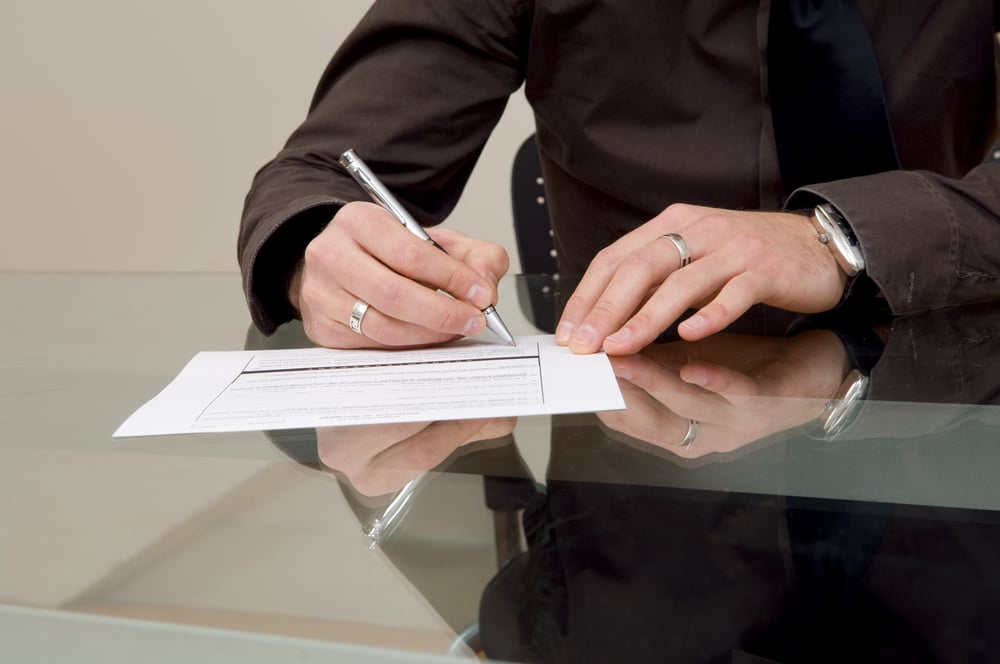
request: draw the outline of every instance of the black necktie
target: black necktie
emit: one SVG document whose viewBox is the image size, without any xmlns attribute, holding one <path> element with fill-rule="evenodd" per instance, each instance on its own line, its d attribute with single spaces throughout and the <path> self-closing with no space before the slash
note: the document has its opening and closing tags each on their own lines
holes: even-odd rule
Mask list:
<svg viewBox="0 0 1000 664">
<path fill-rule="evenodd" d="M 769 22 L 768 52 L 769 86 L 775 137 L 786 194 L 803 185 L 897 169 L 899 165 L 886 109 L 879 69 L 871 39 L 862 16 L 852 0 L 772 0 Z"/>
</svg>

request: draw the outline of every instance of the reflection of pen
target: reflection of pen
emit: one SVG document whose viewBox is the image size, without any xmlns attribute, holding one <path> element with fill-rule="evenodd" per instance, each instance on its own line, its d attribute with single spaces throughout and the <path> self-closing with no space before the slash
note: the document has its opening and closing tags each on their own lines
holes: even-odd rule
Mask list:
<svg viewBox="0 0 1000 664">
<path fill-rule="evenodd" d="M 398 526 L 409 509 L 412 498 L 428 474 L 424 473 L 406 483 L 384 510 L 370 518 L 363 528 L 366 535 L 370 541 L 369 546 L 372 548 L 385 543 Z"/>
<path fill-rule="evenodd" d="M 339 162 L 358 183 L 362 186 L 372 199 L 392 214 L 413 234 L 419 238 L 429 242 L 443 251 L 442 247 L 431 238 L 422 227 L 380 181 L 353 149 L 349 149 L 341 155 Z M 495 306 L 491 305 L 483 310 L 487 327 L 503 340 L 512 346 L 516 346 L 514 339 L 497 312 Z"/>
</svg>

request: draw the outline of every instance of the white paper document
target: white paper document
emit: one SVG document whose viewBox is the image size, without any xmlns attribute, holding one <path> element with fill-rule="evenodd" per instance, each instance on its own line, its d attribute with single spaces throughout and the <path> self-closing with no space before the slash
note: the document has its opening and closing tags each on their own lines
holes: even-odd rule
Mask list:
<svg viewBox="0 0 1000 664">
<path fill-rule="evenodd" d="M 307 349 L 199 352 L 165 389 L 130 416 L 115 432 L 115 437 L 322 427 L 374 423 L 407 422 L 617 410 L 626 407 L 606 354 L 576 355 L 555 343 L 551 335 L 518 337 L 516 349 L 497 341 L 463 340 L 439 347 L 404 351 Z"/>
</svg>

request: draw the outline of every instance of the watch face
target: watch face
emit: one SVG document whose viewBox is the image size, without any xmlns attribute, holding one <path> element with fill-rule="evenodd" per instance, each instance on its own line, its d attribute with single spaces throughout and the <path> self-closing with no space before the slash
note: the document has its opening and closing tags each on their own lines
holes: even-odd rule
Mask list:
<svg viewBox="0 0 1000 664">
<path fill-rule="evenodd" d="M 829 412 L 823 425 L 824 434 L 827 439 L 835 438 L 853 419 L 867 392 L 869 379 L 856 369 L 849 373 L 841 387 L 840 391 L 842 395 Z"/>
<path fill-rule="evenodd" d="M 816 207 L 814 219 L 820 236 L 820 241 L 827 245 L 833 253 L 839 265 L 849 277 L 853 277 L 863 270 L 865 266 L 863 257 L 851 230 L 842 217 L 832 206 L 825 204 Z"/>
</svg>

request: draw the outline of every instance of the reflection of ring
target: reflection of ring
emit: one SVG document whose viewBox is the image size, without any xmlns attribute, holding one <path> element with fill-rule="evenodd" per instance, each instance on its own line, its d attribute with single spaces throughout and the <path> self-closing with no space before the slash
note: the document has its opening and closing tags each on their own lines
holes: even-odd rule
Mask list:
<svg viewBox="0 0 1000 664">
<path fill-rule="evenodd" d="M 671 241 L 679 252 L 680 263 L 679 267 L 682 268 L 691 263 L 692 259 L 691 251 L 689 246 L 682 236 L 676 233 L 669 233 L 659 236 Z"/>
<path fill-rule="evenodd" d="M 358 334 L 363 334 L 361 329 L 362 321 L 370 305 L 359 298 L 354 304 L 350 315 L 349 324 L 351 329 Z"/>
<path fill-rule="evenodd" d="M 693 443 L 699 432 L 699 425 L 697 421 L 693 419 L 688 419 L 688 427 L 683 439 L 676 443 L 672 444 L 674 446 L 687 448 Z"/>
</svg>

